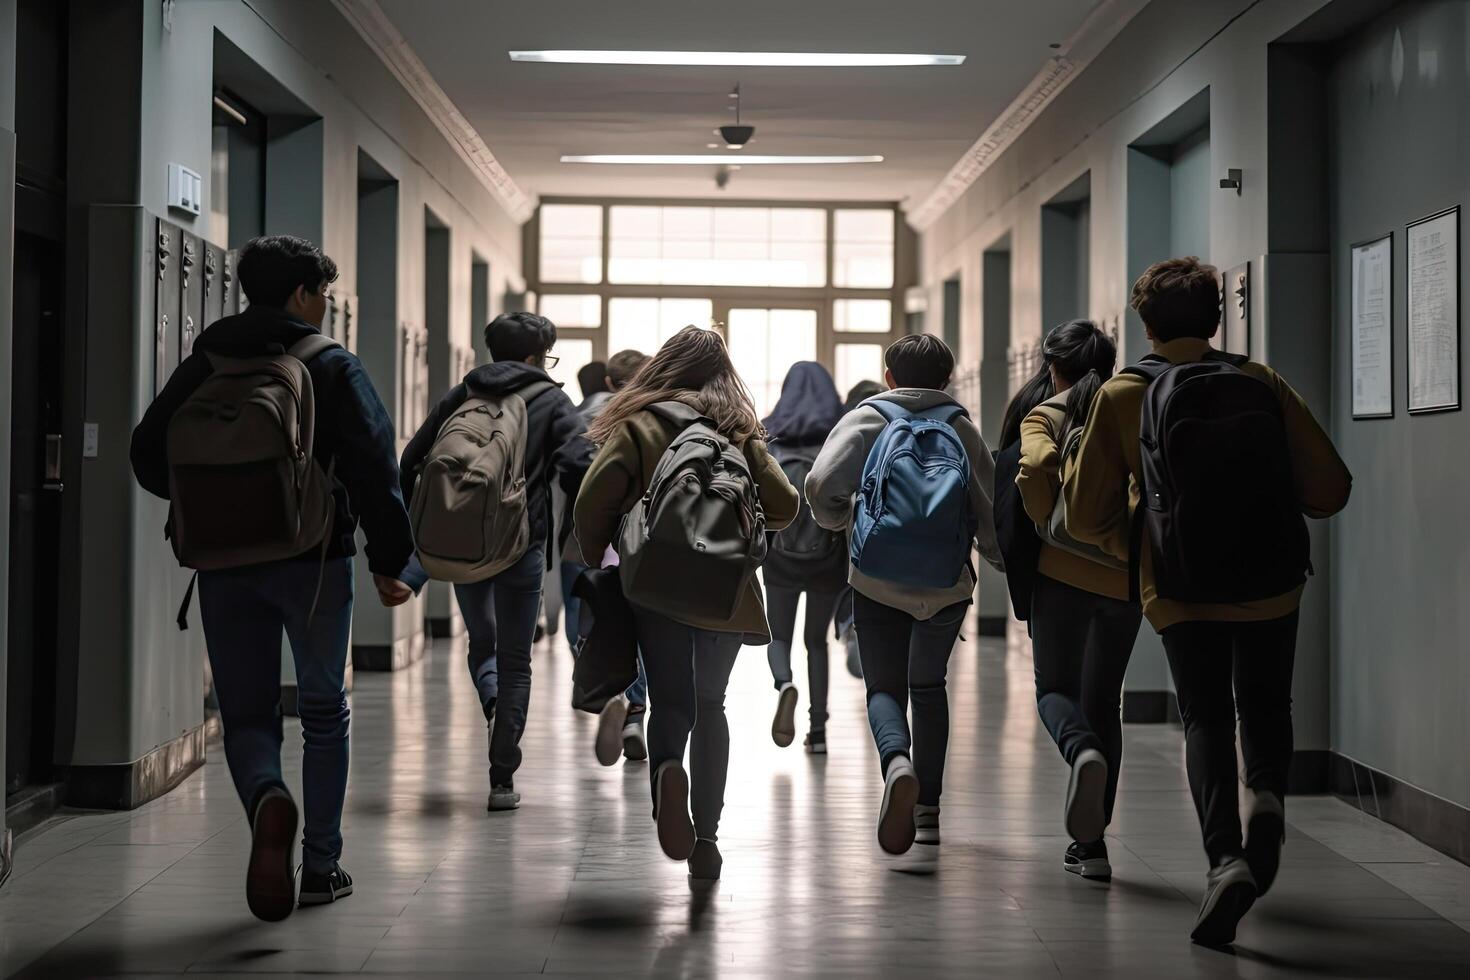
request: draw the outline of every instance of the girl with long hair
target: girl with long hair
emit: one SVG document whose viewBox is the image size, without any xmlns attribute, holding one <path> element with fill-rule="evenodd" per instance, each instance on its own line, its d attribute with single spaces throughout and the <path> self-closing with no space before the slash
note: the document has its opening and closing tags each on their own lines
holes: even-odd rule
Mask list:
<svg viewBox="0 0 1470 980">
<path fill-rule="evenodd" d="M 1042 542 L 1031 597 L 1030 621 L 1039 714 L 1071 770 L 1063 820 L 1072 841 L 1064 856 L 1064 869 L 1090 879 L 1109 880 L 1111 871 L 1103 836 L 1112 814 L 1122 753 L 1121 700 L 1123 678 L 1141 621 L 1141 606 L 1130 601 L 1127 571 Z M 1049 523 L 1064 480 L 1062 450 L 1070 433 L 1085 426 L 1095 395 L 1114 370 L 1117 350 L 1111 339 L 1090 320 L 1074 320 L 1056 327 L 1044 338 L 1041 369 L 1017 393 L 1004 416 L 1002 446 L 1019 439 L 1021 451 L 1016 483 L 1027 516 L 1037 525 Z"/>
<path fill-rule="evenodd" d="M 688 861 L 691 880 L 719 879 L 722 859 L 716 843 L 728 768 L 729 731 L 724 708 L 725 690 L 742 644 L 762 645 L 771 642 L 759 584 L 754 577 L 728 620 L 696 619 L 683 622 L 634 606 L 633 614 L 652 710 L 647 736 L 655 819 L 660 846 L 671 859 Z M 584 559 L 596 564 L 614 542 L 620 522 L 646 491 L 661 456 L 680 432 L 679 425 L 648 409 L 662 402 L 678 401 L 692 407 L 745 455 L 769 529 L 780 530 L 796 517 L 799 498 L 768 449 L 749 391 L 733 367 L 720 334 L 689 325 L 670 338 L 628 384 L 617 392 L 587 433 L 600 450 L 584 478 L 575 505 L 575 534 Z M 690 773 L 681 762 L 690 740 Z"/>
<path fill-rule="evenodd" d="M 772 639 L 766 653 L 778 696 L 771 736 L 778 746 L 786 747 L 794 741 L 798 691 L 793 682 L 792 647 L 798 603 L 803 593 L 807 596 L 803 637 L 807 653 L 809 708 L 809 732 L 804 743 L 808 754 L 825 754 L 829 675 L 827 630 L 847 577 L 847 558 L 844 538 L 817 525 L 804 501 L 803 483 L 831 430 L 844 413 L 844 405 L 829 372 L 815 361 L 796 362 L 786 375 L 778 402 L 764 422 L 772 451 L 787 477 L 803 496 L 798 517 L 784 531 L 773 533 L 763 572 L 769 599 L 769 616 Z"/>
</svg>

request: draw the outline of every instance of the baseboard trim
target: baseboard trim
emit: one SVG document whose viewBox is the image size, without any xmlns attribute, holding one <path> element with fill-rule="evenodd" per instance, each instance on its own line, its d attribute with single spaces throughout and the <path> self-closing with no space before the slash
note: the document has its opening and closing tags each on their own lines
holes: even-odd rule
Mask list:
<svg viewBox="0 0 1470 980">
<path fill-rule="evenodd" d="M 434 639 L 440 639 L 453 638 L 461 633 L 463 628 L 460 621 L 453 616 L 426 617 L 426 627 L 429 638 Z"/>
<path fill-rule="evenodd" d="M 1124 690 L 1122 701 L 1122 720 L 1126 723 L 1158 724 L 1167 723 L 1177 724 L 1181 722 L 1176 695 L 1171 691 L 1132 691 Z"/>
<path fill-rule="evenodd" d="M 418 632 L 411 636 L 396 640 L 390 644 L 354 644 L 352 651 L 352 667 L 356 670 L 387 672 L 405 669 L 421 659 L 425 651 L 424 633 Z"/>
<path fill-rule="evenodd" d="M 1432 848 L 1464 864 L 1470 864 L 1470 809 L 1440 797 L 1336 752 L 1321 751 L 1327 762 L 1326 790 L 1355 807 L 1404 831 Z"/>
<path fill-rule="evenodd" d="M 201 725 L 154 749 L 133 762 L 107 765 L 72 765 L 65 770 L 65 801 L 68 806 L 92 809 L 130 810 L 168 793 L 205 762 L 206 728 Z"/>
<path fill-rule="evenodd" d="M 999 637 L 1004 638 L 1007 634 L 1008 618 L 1004 616 L 977 616 L 976 623 L 976 630 L 979 636 L 988 637 Z"/>
<path fill-rule="evenodd" d="M 27 786 L 5 798 L 5 825 L 16 835 L 20 835 L 43 822 L 56 813 L 62 805 L 64 794 L 64 783 L 57 782 L 40 785 Z"/>
</svg>

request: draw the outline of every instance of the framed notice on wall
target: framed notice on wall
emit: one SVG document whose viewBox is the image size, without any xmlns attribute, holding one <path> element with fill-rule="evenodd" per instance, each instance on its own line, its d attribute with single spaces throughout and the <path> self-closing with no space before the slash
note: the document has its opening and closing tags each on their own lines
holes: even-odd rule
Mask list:
<svg viewBox="0 0 1470 980">
<path fill-rule="evenodd" d="M 1407 365 L 1408 411 L 1413 414 L 1460 409 L 1459 274 L 1459 206 L 1409 224 L 1406 237 L 1407 263 Z"/>
<path fill-rule="evenodd" d="M 1351 249 L 1351 320 L 1352 417 L 1356 419 L 1389 418 L 1394 415 L 1393 382 L 1393 237 L 1392 233 L 1377 239 L 1353 245 Z"/>
</svg>

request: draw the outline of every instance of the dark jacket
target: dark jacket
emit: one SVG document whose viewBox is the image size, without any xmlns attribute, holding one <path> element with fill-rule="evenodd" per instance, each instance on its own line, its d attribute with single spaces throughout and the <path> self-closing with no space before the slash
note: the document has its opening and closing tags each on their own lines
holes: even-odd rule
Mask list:
<svg viewBox="0 0 1470 980">
<path fill-rule="evenodd" d="M 774 542 L 778 532 L 772 531 L 769 536 L 772 544 L 763 567 L 764 582 L 768 588 L 801 591 L 812 593 L 837 593 L 847 586 L 848 545 L 845 536 L 837 543 L 829 559 L 819 562 L 792 561 L 775 549 Z M 783 468 L 793 460 L 804 459 L 810 463 L 815 461 L 825 441 L 825 434 L 813 441 L 791 442 L 783 438 L 774 439 L 768 446 L 775 459 Z M 806 501 L 804 488 L 798 484 L 796 488 L 802 498 L 798 506 L 798 515 L 793 523 L 813 519 Z M 808 511 L 804 516 L 800 511 L 804 509 Z"/>
<path fill-rule="evenodd" d="M 527 487 L 527 515 L 531 542 L 546 542 L 545 557 L 551 559 L 550 524 L 551 480 L 554 473 L 570 494 L 574 494 L 588 462 L 577 449 L 585 426 L 573 403 L 559 386 L 535 396 L 527 406 L 527 447 L 525 460 Z M 432 446 L 444 421 L 470 397 L 470 387 L 486 394 L 502 394 L 517 391 L 535 382 L 551 380 L 543 370 L 522 362 L 507 361 L 478 366 L 440 400 L 404 450 L 400 467 L 403 500 L 410 502 L 424 460 Z"/>
<path fill-rule="evenodd" d="M 325 470 L 335 458 L 335 517 L 326 553 L 328 559 L 355 555 L 355 532 L 360 521 L 366 534 L 368 566 L 373 573 L 397 578 L 413 553 L 412 535 L 398 481 L 393 425 L 365 369 L 354 354 L 335 346 L 315 357 L 308 365 L 317 409 L 313 455 Z M 131 461 L 138 483 L 150 493 L 168 500 L 170 491 L 166 441 L 167 427 L 175 412 L 213 371 L 207 353 L 244 357 L 265 355 L 273 346 L 285 349 L 319 330 L 277 309 L 254 305 L 245 312 L 216 321 L 197 338 L 192 353 L 177 368 L 132 433 Z M 319 559 L 315 548 L 300 558 Z"/>
</svg>

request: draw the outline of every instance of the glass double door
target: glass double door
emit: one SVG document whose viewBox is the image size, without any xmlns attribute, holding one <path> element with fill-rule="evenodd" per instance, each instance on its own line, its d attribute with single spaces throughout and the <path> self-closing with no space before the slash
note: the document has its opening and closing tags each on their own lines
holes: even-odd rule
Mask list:
<svg viewBox="0 0 1470 980">
<path fill-rule="evenodd" d="M 716 303 L 714 322 L 723 323 L 732 362 L 750 388 L 759 414 L 763 417 L 774 408 L 787 373 L 797 361 L 820 361 L 831 370 L 830 357 L 822 350 L 821 307 L 816 303 L 807 304 L 789 303 L 778 307 L 751 303 Z"/>
</svg>

